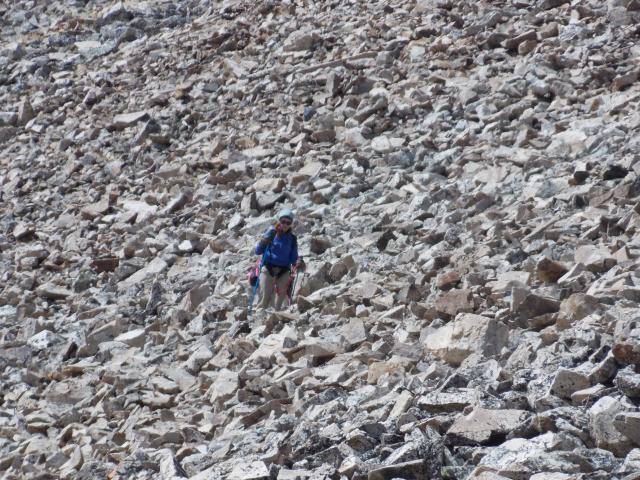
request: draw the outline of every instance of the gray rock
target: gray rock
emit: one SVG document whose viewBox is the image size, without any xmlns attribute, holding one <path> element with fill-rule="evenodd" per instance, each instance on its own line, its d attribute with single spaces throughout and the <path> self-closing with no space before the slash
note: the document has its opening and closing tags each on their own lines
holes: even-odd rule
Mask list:
<svg viewBox="0 0 640 480">
<path fill-rule="evenodd" d="M 114 116 L 111 124 L 111 128 L 115 130 L 121 130 L 134 125 L 139 122 L 147 120 L 149 116 L 148 112 L 144 111 L 137 111 L 139 112 L 125 113 Z"/>
<path fill-rule="evenodd" d="M 513 288 L 511 296 L 511 310 L 518 318 L 527 323 L 531 323 L 533 318 L 543 315 L 558 312 L 560 308 L 560 303 L 555 299 L 536 294 L 525 289 L 517 288 Z"/>
<path fill-rule="evenodd" d="M 57 300 L 64 300 L 73 295 L 73 292 L 63 287 L 58 286 L 51 283 L 47 283 L 38 287 L 35 292 L 40 296 L 46 299 L 54 301 Z"/>
<path fill-rule="evenodd" d="M 616 415 L 613 424 L 616 430 L 621 433 L 627 438 L 633 442 L 636 446 L 640 445 L 640 412 L 624 412 Z"/>
<path fill-rule="evenodd" d="M 640 398 L 640 374 L 636 373 L 632 367 L 626 367 L 626 368 L 618 370 L 617 374 L 615 378 L 615 383 L 618 389 L 628 397 L 634 399 Z"/>
<path fill-rule="evenodd" d="M 462 1 L 370 2 L 70 2 L 16 0 L 2 10 L 0 146 L 0 376 L 0 468 L 7 478 L 309 478 L 546 478 L 563 477 L 626 478 L 636 474 L 636 417 L 640 284 L 637 274 L 640 186 L 637 161 L 637 67 L 619 52 L 634 58 L 640 2 L 632 0 L 602 2 L 538 0 L 474 4 Z M 285 205 L 295 210 L 294 230 L 309 270 L 297 276 L 296 297 L 277 312 L 248 307 L 252 292 L 245 273 L 256 262 L 255 241 Z"/>
<path fill-rule="evenodd" d="M 616 427 L 621 424 L 614 421 L 618 415 L 624 413 L 626 409 L 624 405 L 613 397 L 608 396 L 600 399 L 589 409 L 589 421 L 590 433 L 598 447 L 612 451 L 617 456 L 625 456 L 632 448 L 632 442 Z"/>
<path fill-rule="evenodd" d="M 587 374 L 579 371 L 566 369 L 561 369 L 555 374 L 551 388 L 551 392 L 559 396 L 559 397 L 567 399 L 572 398 L 572 394 L 577 391 L 585 389 L 591 386 L 591 383 Z"/>
<path fill-rule="evenodd" d="M 17 130 L 15 127 L 11 126 L 3 126 L 5 127 L 0 127 L 0 144 L 5 143 L 12 139 L 17 134 Z"/>
<path fill-rule="evenodd" d="M 612 350 L 616 360 L 623 365 L 631 364 L 634 365 L 640 365 L 640 323 L 634 319 L 620 320 L 616 323 L 614 335 L 614 344 Z"/>
</svg>

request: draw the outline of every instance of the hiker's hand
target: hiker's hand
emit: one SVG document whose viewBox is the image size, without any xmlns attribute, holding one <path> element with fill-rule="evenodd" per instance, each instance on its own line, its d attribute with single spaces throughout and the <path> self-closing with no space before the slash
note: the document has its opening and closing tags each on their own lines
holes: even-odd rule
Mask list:
<svg viewBox="0 0 640 480">
<path fill-rule="evenodd" d="M 270 242 L 270 239 L 268 238 L 262 237 L 259 242 L 262 247 L 266 247 Z"/>
<path fill-rule="evenodd" d="M 306 269 L 306 265 L 304 261 L 305 260 L 299 259 L 296 264 L 296 268 L 301 271 L 305 271 Z"/>
</svg>

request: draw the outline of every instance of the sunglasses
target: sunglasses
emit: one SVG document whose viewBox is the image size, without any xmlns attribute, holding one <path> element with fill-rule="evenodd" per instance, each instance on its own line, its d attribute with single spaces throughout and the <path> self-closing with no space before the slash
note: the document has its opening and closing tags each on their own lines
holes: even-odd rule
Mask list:
<svg viewBox="0 0 640 480">
<path fill-rule="evenodd" d="M 292 221 L 288 220 L 280 220 L 280 223 L 283 225 L 292 225 Z"/>
</svg>

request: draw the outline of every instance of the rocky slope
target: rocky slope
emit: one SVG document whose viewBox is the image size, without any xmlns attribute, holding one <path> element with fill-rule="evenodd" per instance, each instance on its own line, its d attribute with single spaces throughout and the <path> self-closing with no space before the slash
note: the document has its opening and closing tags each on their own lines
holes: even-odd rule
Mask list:
<svg viewBox="0 0 640 480">
<path fill-rule="evenodd" d="M 631 480 L 640 478 L 640 237 L 640 113 L 640 4 L 637 0 L 384 1 L 57 1 L 16 0 L 0 7 L 0 433 L 1 478 L 254 480 L 333 479 Z M 247 319 L 247 271 L 256 239 L 283 205 L 295 207 L 301 249 L 309 266 L 294 307 L 284 312 L 259 312 Z"/>
</svg>

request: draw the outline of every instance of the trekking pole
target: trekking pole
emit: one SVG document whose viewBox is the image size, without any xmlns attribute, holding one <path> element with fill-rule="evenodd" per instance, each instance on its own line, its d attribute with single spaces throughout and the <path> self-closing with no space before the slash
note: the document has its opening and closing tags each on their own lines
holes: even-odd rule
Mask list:
<svg viewBox="0 0 640 480">
<path fill-rule="evenodd" d="M 264 254 L 263 255 L 259 265 L 257 273 L 255 285 L 253 287 L 249 302 L 247 314 L 247 319 L 250 319 L 253 309 L 253 305 L 259 286 L 260 282 L 260 278 L 265 261 Z"/>
<path fill-rule="evenodd" d="M 295 295 L 295 299 L 296 303 L 300 294 L 300 290 L 302 287 L 303 282 L 304 284 L 304 279 L 307 275 L 307 273 L 308 272 L 304 271 L 303 272 L 302 278 L 300 282 L 300 287 L 296 296 Z M 293 299 L 293 294 L 294 292 L 292 289 L 292 297 Z"/>
<path fill-rule="evenodd" d="M 249 300 L 247 319 L 251 317 L 253 306 L 254 300 L 259 287 L 260 279 L 259 275 L 256 280 L 256 282 L 252 289 L 252 293 Z"/>
<path fill-rule="evenodd" d="M 288 288 L 288 302 L 289 306 L 291 306 L 293 302 L 292 303 L 293 297 L 293 293 L 295 292 L 295 288 L 299 272 L 299 271 L 297 268 L 294 276 L 293 280 L 290 286 L 290 288 Z"/>
<path fill-rule="evenodd" d="M 295 270 L 295 275 L 293 281 L 288 289 L 288 293 L 289 307 L 293 304 L 295 289 L 300 271 L 303 273 L 303 279 L 306 272 L 306 264 L 304 264 L 303 257 L 299 257 L 299 263 L 294 266 Z"/>
</svg>

